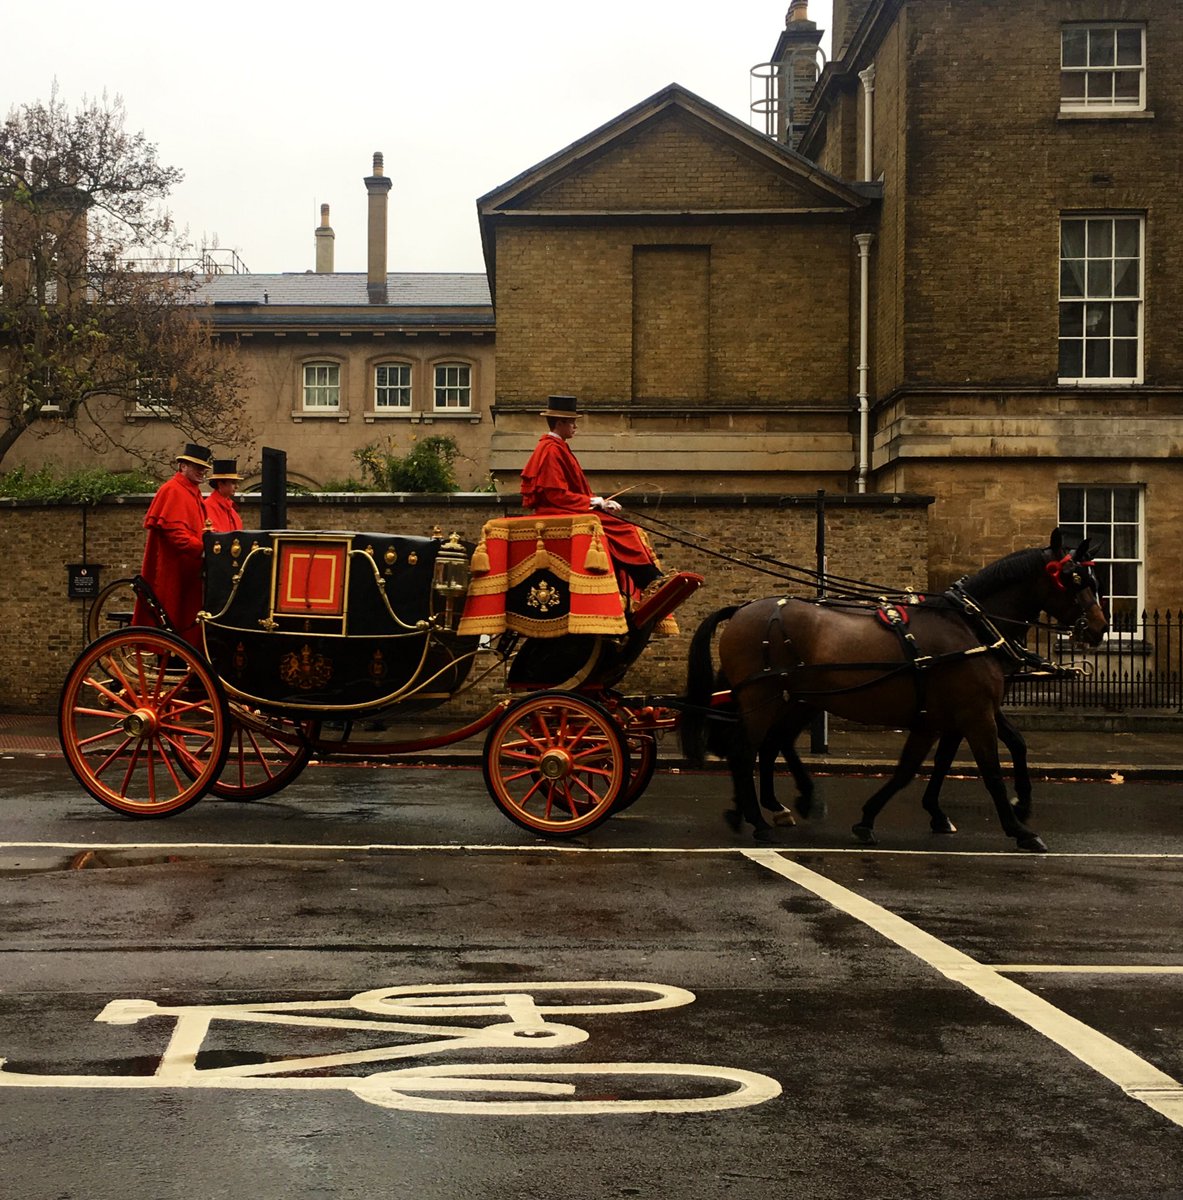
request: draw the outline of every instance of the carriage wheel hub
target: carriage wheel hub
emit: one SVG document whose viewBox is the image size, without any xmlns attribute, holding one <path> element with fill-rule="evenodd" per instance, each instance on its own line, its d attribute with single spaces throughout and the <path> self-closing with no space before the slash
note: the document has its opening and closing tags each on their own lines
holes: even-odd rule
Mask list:
<svg viewBox="0 0 1183 1200">
<path fill-rule="evenodd" d="M 570 774 L 572 765 L 570 756 L 564 751 L 559 749 L 552 749 L 545 752 L 539 760 L 539 770 L 543 777 L 549 780 L 558 780 Z"/>
<path fill-rule="evenodd" d="M 150 709 L 140 707 L 125 718 L 122 723 L 123 730 L 130 736 L 137 738 L 142 738 L 154 732 L 157 726 L 157 720 L 155 712 Z"/>
</svg>

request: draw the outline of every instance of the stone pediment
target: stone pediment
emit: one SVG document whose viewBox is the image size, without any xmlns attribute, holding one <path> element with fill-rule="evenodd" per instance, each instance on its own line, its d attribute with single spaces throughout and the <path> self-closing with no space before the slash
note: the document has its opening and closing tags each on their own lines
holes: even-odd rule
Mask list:
<svg viewBox="0 0 1183 1200">
<path fill-rule="evenodd" d="M 723 215 L 852 211 L 871 202 L 865 192 L 830 175 L 812 162 L 675 84 L 478 200 L 483 225 L 499 217 L 659 215 Z"/>
</svg>

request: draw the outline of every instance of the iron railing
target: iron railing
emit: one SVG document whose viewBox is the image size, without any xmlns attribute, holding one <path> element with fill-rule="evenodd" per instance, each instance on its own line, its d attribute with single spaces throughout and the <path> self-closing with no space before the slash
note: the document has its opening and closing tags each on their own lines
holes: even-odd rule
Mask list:
<svg viewBox="0 0 1183 1200">
<path fill-rule="evenodd" d="M 1110 633 L 1098 648 L 1080 648 L 1055 631 L 1037 627 L 1028 639 L 1028 647 L 1058 666 L 1083 668 L 1083 673 L 1054 678 L 1014 678 L 1008 688 L 1006 707 L 1032 707 L 1060 709 L 1100 709 L 1116 713 L 1139 708 L 1183 713 L 1183 607 L 1177 611 L 1143 613 L 1133 630 Z"/>
</svg>

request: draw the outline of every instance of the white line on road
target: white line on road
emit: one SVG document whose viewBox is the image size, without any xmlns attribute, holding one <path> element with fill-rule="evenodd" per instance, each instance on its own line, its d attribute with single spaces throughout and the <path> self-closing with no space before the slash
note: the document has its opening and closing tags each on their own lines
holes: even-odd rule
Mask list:
<svg viewBox="0 0 1183 1200">
<path fill-rule="evenodd" d="M 951 981 L 957 982 L 1041 1033 L 1135 1098 L 1183 1127 L 1183 1085 L 1126 1048 L 1002 975 L 993 967 L 982 964 L 879 905 L 772 850 L 746 850 L 745 856 L 805 889 L 863 923 L 934 968 Z"/>
<path fill-rule="evenodd" d="M 481 852 L 512 853 L 650 855 L 699 855 L 775 853 L 814 857 L 855 855 L 879 858 L 893 856 L 956 858 L 1021 859 L 1036 863 L 1056 859 L 1141 860 L 1183 860 L 1183 852 L 1128 853 L 1122 852 L 1053 852 L 1037 855 L 1022 851 L 895 850 L 878 847 L 818 847 L 782 848 L 778 851 L 756 852 L 733 845 L 702 847 L 591 847 L 559 843 L 501 844 L 375 843 L 343 844 L 316 843 L 166 842 L 0 842 L 0 850 L 54 849 L 68 851 L 152 851 L 219 850 L 285 852 L 423 852 L 468 853 Z"/>
<path fill-rule="evenodd" d="M 1085 974 L 1183 974 L 1183 965 L 1179 965 L 1061 964 L 982 964 L 992 970 L 1003 973 L 1062 973 Z"/>
</svg>

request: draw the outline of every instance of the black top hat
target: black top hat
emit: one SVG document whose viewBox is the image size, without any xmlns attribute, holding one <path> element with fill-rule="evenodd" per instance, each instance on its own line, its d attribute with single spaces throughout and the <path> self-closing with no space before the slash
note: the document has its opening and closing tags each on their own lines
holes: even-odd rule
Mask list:
<svg viewBox="0 0 1183 1200">
<path fill-rule="evenodd" d="M 195 444 L 187 444 L 182 452 L 175 456 L 175 461 L 186 462 L 209 469 L 213 462 L 212 451 L 206 447 Z"/>
<path fill-rule="evenodd" d="M 578 402 L 576 397 L 556 395 L 548 397 L 547 408 L 542 411 L 540 415 L 562 419 L 575 419 L 578 414 Z"/>
<path fill-rule="evenodd" d="M 212 471 L 208 478 L 210 483 L 222 480 L 240 481 L 241 477 L 237 472 L 236 459 L 214 459 Z"/>
</svg>

